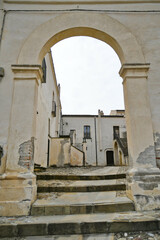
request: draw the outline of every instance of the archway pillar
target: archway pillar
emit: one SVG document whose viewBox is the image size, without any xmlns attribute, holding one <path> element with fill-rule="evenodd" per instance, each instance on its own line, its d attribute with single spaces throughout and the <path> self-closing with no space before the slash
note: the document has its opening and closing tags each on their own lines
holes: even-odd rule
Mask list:
<svg viewBox="0 0 160 240">
<path fill-rule="evenodd" d="M 36 181 L 36 177 L 33 172 L 34 168 L 34 160 L 36 157 L 34 152 L 36 139 L 36 121 L 37 107 L 38 87 L 39 83 L 42 79 L 42 73 L 41 66 L 37 65 L 13 65 L 12 69 L 14 76 L 14 82 L 11 113 L 10 120 L 10 125 L 8 143 L 8 148 L 6 166 L 5 173 L 1 175 L 0 182 L 0 205 L 2 206 L 0 209 L 0 216 L 13 216 L 28 215 L 29 213 L 32 202 L 36 199 L 37 190 Z"/>
<path fill-rule="evenodd" d="M 127 135 L 128 142 L 129 162 L 129 170 L 127 174 L 127 196 L 132 199 L 135 203 L 136 210 L 140 211 L 143 210 L 150 210 L 154 209 L 159 208 L 160 200 L 160 170 L 157 168 L 156 163 L 152 124 L 150 108 L 148 96 L 147 79 L 149 67 L 149 64 L 124 64 L 120 71 L 120 75 L 123 79 L 124 94 L 126 115 Z"/>
</svg>

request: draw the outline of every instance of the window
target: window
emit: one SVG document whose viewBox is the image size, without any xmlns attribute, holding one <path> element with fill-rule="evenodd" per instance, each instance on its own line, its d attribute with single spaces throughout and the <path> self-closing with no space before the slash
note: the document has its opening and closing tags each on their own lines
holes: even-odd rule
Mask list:
<svg viewBox="0 0 160 240">
<path fill-rule="evenodd" d="M 54 93 L 53 91 L 52 104 L 52 112 L 51 110 L 53 117 L 56 117 L 56 102 L 54 100 Z"/>
<path fill-rule="evenodd" d="M 119 126 L 113 126 L 113 138 L 116 139 L 116 137 L 119 137 Z"/>
<path fill-rule="evenodd" d="M 53 117 L 56 117 L 56 103 L 53 99 L 52 104 L 52 113 Z"/>
<path fill-rule="evenodd" d="M 46 64 L 45 57 L 42 62 L 42 65 L 43 77 L 42 83 L 46 83 Z"/>
<path fill-rule="evenodd" d="M 90 133 L 90 126 L 84 126 L 84 138 L 87 139 L 91 138 Z"/>
</svg>

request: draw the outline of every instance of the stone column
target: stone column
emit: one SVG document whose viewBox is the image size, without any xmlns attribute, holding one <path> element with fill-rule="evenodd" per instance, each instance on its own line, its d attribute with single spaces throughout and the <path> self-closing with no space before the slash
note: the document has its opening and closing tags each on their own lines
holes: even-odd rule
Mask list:
<svg viewBox="0 0 160 240">
<path fill-rule="evenodd" d="M 35 146 L 36 128 L 36 115 L 37 107 L 38 85 L 42 78 L 42 73 L 41 66 L 37 65 L 36 66 L 30 65 L 13 65 L 12 70 L 14 74 L 14 84 L 12 100 L 12 106 L 10 120 L 10 125 L 8 143 L 8 148 L 6 165 L 6 169 L 4 174 L 0 176 L 0 216 L 12 216 L 29 215 L 30 207 L 32 203 L 36 198 L 37 189 L 36 182 L 36 178 L 33 173 L 35 156 L 34 151 Z"/>
<path fill-rule="evenodd" d="M 159 208 L 160 200 L 160 172 L 156 165 L 154 142 L 152 125 L 152 121 L 149 102 L 148 95 L 147 79 L 149 67 L 149 64 L 126 64 L 122 66 L 120 71 L 120 75 L 123 79 L 124 94 L 126 115 L 127 134 L 129 155 L 129 164 L 130 168 L 127 174 L 127 193 L 128 197 L 134 200 L 135 204 L 136 210 L 150 210 L 154 209 Z"/>
</svg>

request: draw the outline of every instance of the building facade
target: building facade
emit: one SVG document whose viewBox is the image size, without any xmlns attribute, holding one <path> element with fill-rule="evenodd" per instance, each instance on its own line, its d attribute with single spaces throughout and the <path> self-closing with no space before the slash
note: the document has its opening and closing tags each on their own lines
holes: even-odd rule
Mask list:
<svg viewBox="0 0 160 240">
<path fill-rule="evenodd" d="M 120 140 L 126 136 L 126 126 L 125 122 L 124 111 L 123 110 L 123 115 L 119 115 L 115 112 L 117 114 L 105 116 L 100 110 L 98 115 L 63 115 L 62 120 L 61 135 L 70 135 L 74 131 L 76 136 L 75 137 L 75 141 L 73 145 L 85 153 L 84 166 L 100 166 L 113 165 L 111 166 L 118 165 L 127 165 L 127 159 L 120 163 L 119 157 L 115 158 L 114 155 L 114 145 L 116 130 Z"/>
</svg>

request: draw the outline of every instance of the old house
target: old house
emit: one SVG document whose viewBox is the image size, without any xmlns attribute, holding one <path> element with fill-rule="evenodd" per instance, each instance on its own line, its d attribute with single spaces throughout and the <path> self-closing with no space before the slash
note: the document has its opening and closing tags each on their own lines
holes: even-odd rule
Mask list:
<svg viewBox="0 0 160 240">
<path fill-rule="evenodd" d="M 99 110 L 98 115 L 62 115 L 62 120 L 61 135 L 70 135 L 71 138 L 74 131 L 75 136 L 75 140 L 74 140 L 72 145 L 78 149 L 84 152 L 84 159 L 81 165 L 90 166 L 104 166 L 109 165 L 114 166 L 123 165 L 127 165 L 127 156 L 124 152 L 127 148 L 127 146 L 121 148 L 121 142 L 126 140 L 126 129 L 125 122 L 124 111 L 112 111 L 110 115 L 104 115 L 102 111 Z M 117 148 L 115 147 L 117 143 Z"/>
</svg>

